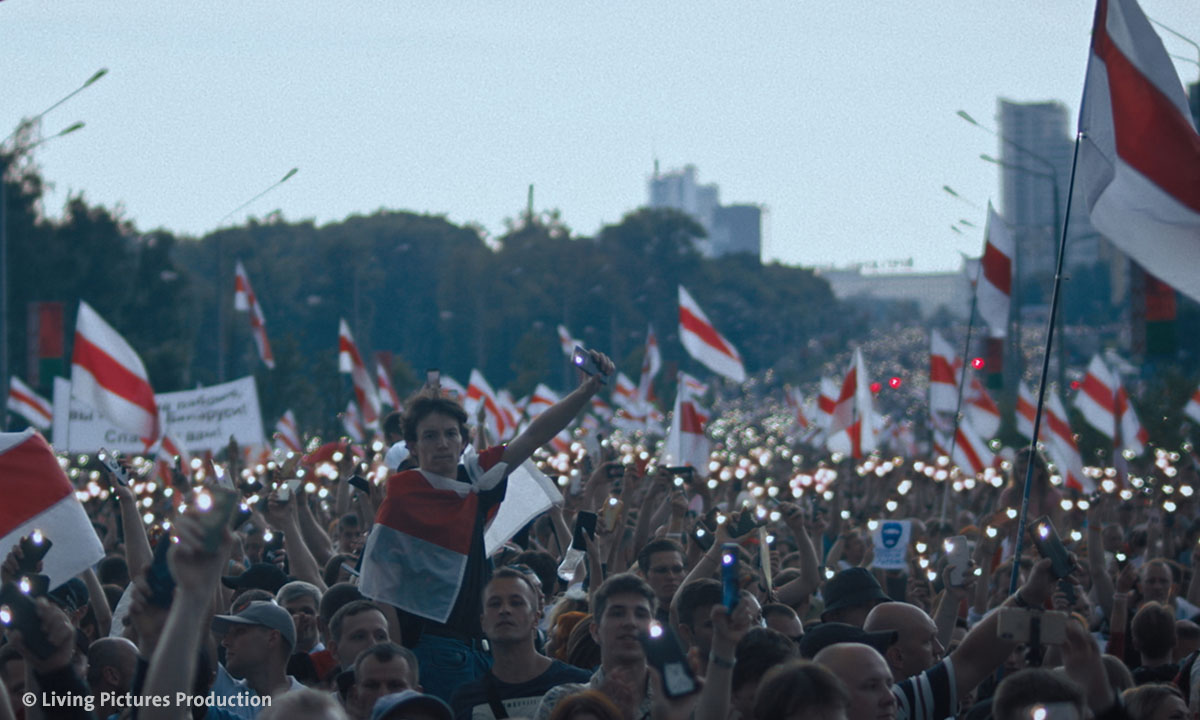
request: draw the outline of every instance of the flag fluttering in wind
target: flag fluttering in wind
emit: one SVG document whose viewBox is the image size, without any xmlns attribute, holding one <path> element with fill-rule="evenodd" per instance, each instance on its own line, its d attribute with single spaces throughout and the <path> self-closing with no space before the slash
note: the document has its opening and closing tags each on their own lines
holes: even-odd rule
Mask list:
<svg viewBox="0 0 1200 720">
<path fill-rule="evenodd" d="M 557 326 L 557 331 L 561 349 L 565 355 L 569 358 L 573 355 L 574 347 L 579 346 L 583 346 L 582 342 L 574 338 L 565 325 L 561 324 Z"/>
<path fill-rule="evenodd" d="M 253 336 L 262 362 L 270 369 L 274 369 L 275 364 L 273 355 L 265 329 L 265 319 L 261 307 L 251 286 L 245 270 L 239 259 L 235 266 L 235 285 L 234 306 L 236 310 L 248 312 Z"/>
<path fill-rule="evenodd" d="M 1047 454 L 1068 487 L 1090 492 L 1095 489 L 1095 482 L 1083 473 L 1082 458 L 1067 418 L 1064 406 L 1056 393 L 1047 389 L 1038 441 L 1044 445 Z M 1016 430 L 1026 437 L 1032 439 L 1037 399 L 1021 381 L 1018 387 L 1018 397 L 1016 417 Z"/>
<path fill-rule="evenodd" d="M 1163 44 L 1135 0 L 1098 0 L 1079 120 L 1080 141 L 1076 187 L 1084 198 L 1092 225 L 1143 268 L 1191 298 L 1200 302 L 1200 297 L 1200 185 L 1200 139 L 1192 122 L 1187 97 Z"/>
<path fill-rule="evenodd" d="M 365 429 L 377 429 L 381 409 L 378 394 L 364 363 L 346 321 L 342 318 L 339 322 L 339 372 L 351 374 L 355 396 L 360 413 L 361 421 Z"/>
<path fill-rule="evenodd" d="M 85 302 L 81 301 L 77 317 L 72 359 L 71 392 L 76 398 L 95 409 L 119 428 L 128 431 L 149 442 L 158 437 L 158 410 L 153 390 L 143 363 L 132 347 Z"/>
<path fill-rule="evenodd" d="M 357 443 L 362 443 L 365 439 L 365 429 L 361 413 L 355 401 L 350 400 L 345 410 L 341 415 L 343 427 L 350 439 Z"/>
<path fill-rule="evenodd" d="M 678 290 L 679 294 L 680 341 L 691 356 L 714 372 L 739 383 L 744 382 L 746 377 L 744 366 L 741 356 L 731 343 L 719 333 L 684 287 L 680 285 Z"/>
<path fill-rule="evenodd" d="M 275 437 L 278 447 L 282 450 L 297 453 L 302 452 L 301 438 L 293 411 L 288 409 L 283 414 L 275 426 Z"/>
<path fill-rule="evenodd" d="M 484 425 L 489 436 L 489 443 L 496 443 L 510 436 L 515 427 L 509 427 L 507 414 L 503 411 L 496 394 L 479 370 L 473 368 L 467 388 L 464 408 L 470 417 L 475 418 L 480 407 L 484 407 Z"/>
<path fill-rule="evenodd" d="M 989 329 L 991 337 L 1001 338 L 1006 336 L 1010 309 L 1015 251 L 1015 240 L 1012 230 L 992 207 L 989 201 L 985 235 L 985 246 L 981 262 L 979 282 L 976 288 L 976 303 L 977 311 Z"/>
<path fill-rule="evenodd" d="M 794 387 L 788 387 L 786 390 L 786 401 L 789 408 L 792 412 L 794 421 L 799 428 L 806 430 L 811 426 L 805 410 L 805 400 L 800 390 Z"/>
<path fill-rule="evenodd" d="M 647 331 L 646 345 L 644 353 L 637 395 L 639 402 L 646 404 L 652 404 L 654 400 L 653 380 L 661 368 L 661 356 L 655 332 L 651 324 Z"/>
<path fill-rule="evenodd" d="M 709 417 L 709 412 L 698 403 L 706 387 L 694 378 L 681 372 L 679 378 L 677 393 L 672 420 L 664 446 L 664 455 L 670 461 L 679 465 L 692 466 L 697 477 L 706 477 L 708 473 L 710 442 L 704 433 Z"/>
<path fill-rule="evenodd" d="M 952 462 L 972 474 L 977 476 L 994 464 L 994 454 L 971 424 L 969 419 L 965 417 L 953 428 L 953 440 L 945 433 L 934 431 L 934 447 L 936 452 L 949 456 Z"/>
<path fill-rule="evenodd" d="M 856 349 L 851 365 L 843 381 L 833 409 L 826 445 L 830 451 L 837 452 L 856 458 L 863 457 L 876 449 L 876 433 L 878 421 L 875 416 L 873 400 L 863 358 L 860 349 Z"/>
<path fill-rule="evenodd" d="M 395 410 L 403 409 L 401 403 L 392 381 L 390 373 L 382 356 L 377 355 L 375 368 L 376 372 L 375 377 L 379 392 L 381 405 L 386 405 L 391 407 Z"/>
<path fill-rule="evenodd" d="M 32 425 L 42 430 L 49 429 L 53 422 L 53 409 L 51 404 L 13 374 L 10 378 L 10 388 L 7 401 L 7 410 L 22 416 Z"/>
<path fill-rule="evenodd" d="M 964 372 L 963 361 L 940 334 L 935 329 L 931 334 L 930 377 L 930 401 L 931 419 L 935 427 L 943 433 L 949 433 L 959 409 L 959 384 Z M 962 396 L 961 409 L 965 418 L 969 419 L 972 429 L 981 438 L 993 438 L 1000 426 L 1000 411 L 977 376 L 968 375 Z"/>
<path fill-rule="evenodd" d="M 1110 370 L 1100 356 L 1096 354 L 1090 362 L 1074 402 L 1087 422 L 1104 435 L 1112 440 L 1114 449 L 1121 451 L 1128 450 L 1137 455 L 1143 454 L 1148 437 L 1129 401 L 1128 395 L 1118 376 Z"/>
<path fill-rule="evenodd" d="M 1200 388 L 1197 388 L 1193 393 L 1190 398 L 1184 409 L 1184 415 L 1200 423 Z"/>
</svg>

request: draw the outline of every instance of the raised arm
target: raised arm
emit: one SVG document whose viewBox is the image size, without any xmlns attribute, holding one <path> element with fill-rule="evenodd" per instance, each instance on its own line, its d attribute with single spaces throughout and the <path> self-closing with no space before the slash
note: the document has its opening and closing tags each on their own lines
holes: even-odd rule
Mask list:
<svg viewBox="0 0 1200 720">
<path fill-rule="evenodd" d="M 795 538 L 800 559 L 800 576 L 777 589 L 779 601 L 792 606 L 810 596 L 820 585 L 819 563 L 815 547 L 808 532 L 806 520 L 800 507 L 792 503 L 782 503 L 779 509 L 787 526 Z"/>
<path fill-rule="evenodd" d="M 588 376 L 575 390 L 532 420 L 526 430 L 506 445 L 502 459 L 510 469 L 518 466 L 531 456 L 536 450 L 547 443 L 570 423 L 585 407 L 602 386 L 600 376 Z M 605 354 L 592 350 L 589 352 L 604 376 L 611 376 L 616 368 Z"/>
</svg>

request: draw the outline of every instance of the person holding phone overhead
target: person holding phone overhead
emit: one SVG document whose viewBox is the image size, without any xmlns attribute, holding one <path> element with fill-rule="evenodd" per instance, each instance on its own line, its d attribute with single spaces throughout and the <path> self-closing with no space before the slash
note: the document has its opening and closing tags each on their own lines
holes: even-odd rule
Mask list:
<svg viewBox="0 0 1200 720">
<path fill-rule="evenodd" d="M 392 474 L 365 549 L 359 589 L 367 597 L 397 607 L 403 641 L 418 656 L 425 691 L 448 701 L 455 688 L 483 675 L 488 666 L 478 604 L 492 571 L 484 546 L 484 527 L 505 496 L 508 474 L 569 424 L 586 406 L 615 368 L 610 358 L 592 349 L 586 375 L 578 388 L 534 419 L 524 432 L 506 444 L 463 455 L 470 442 L 466 413 L 458 400 L 442 397 L 436 385 L 429 385 L 408 403 L 403 423 L 404 440 L 417 462 L 417 468 Z"/>
</svg>

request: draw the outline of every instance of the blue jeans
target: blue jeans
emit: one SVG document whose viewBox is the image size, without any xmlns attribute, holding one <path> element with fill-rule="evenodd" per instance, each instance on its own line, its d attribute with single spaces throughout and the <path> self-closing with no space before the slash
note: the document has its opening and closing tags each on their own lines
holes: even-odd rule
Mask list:
<svg viewBox="0 0 1200 720">
<path fill-rule="evenodd" d="M 419 680 L 425 693 L 434 695 L 448 702 L 457 688 L 482 676 L 490 668 L 492 660 L 490 655 L 470 647 L 455 639 L 423 633 L 413 650 L 419 662 Z"/>
</svg>

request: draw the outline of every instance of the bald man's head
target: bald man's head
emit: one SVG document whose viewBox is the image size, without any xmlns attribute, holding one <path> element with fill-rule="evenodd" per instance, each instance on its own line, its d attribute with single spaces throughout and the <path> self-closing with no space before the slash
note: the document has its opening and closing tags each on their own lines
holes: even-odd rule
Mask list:
<svg viewBox="0 0 1200 720">
<path fill-rule="evenodd" d="M 856 643 L 840 643 L 825 648 L 816 654 L 814 661 L 830 670 L 842 683 L 850 694 L 851 701 L 847 713 L 847 720 L 876 720 L 896 716 L 896 700 L 892 693 L 893 677 L 888 664 L 880 653 L 870 646 Z"/>
<path fill-rule="evenodd" d="M 941 660 L 945 649 L 937 637 L 938 631 L 935 623 L 923 610 L 907 603 L 894 602 L 879 605 L 872 609 L 865 622 L 864 629 L 869 632 L 894 631 L 898 633 L 897 641 L 886 650 L 885 657 L 897 681 L 903 680 L 927 670 Z"/>
<path fill-rule="evenodd" d="M 136 672 L 139 653 L 136 645 L 127 639 L 119 637 L 106 637 L 93 642 L 88 649 L 88 664 L 87 681 L 95 692 L 109 691 L 121 694 L 130 690 Z"/>
</svg>

